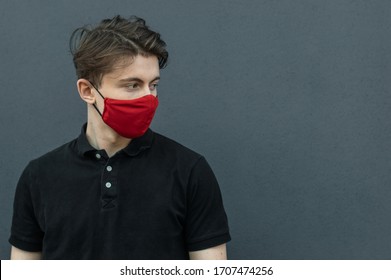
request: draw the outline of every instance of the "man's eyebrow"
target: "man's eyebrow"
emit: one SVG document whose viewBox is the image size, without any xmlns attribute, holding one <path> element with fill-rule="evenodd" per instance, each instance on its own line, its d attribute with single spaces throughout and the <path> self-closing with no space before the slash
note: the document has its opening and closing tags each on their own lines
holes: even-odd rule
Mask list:
<svg viewBox="0 0 391 280">
<path fill-rule="evenodd" d="M 134 82 L 134 81 L 142 83 L 145 82 L 141 79 L 136 77 L 127 77 L 129 78 L 120 79 L 119 82 Z M 160 76 L 156 76 L 155 78 L 150 81 L 152 82 L 156 82 L 154 81 L 160 80 Z"/>
</svg>

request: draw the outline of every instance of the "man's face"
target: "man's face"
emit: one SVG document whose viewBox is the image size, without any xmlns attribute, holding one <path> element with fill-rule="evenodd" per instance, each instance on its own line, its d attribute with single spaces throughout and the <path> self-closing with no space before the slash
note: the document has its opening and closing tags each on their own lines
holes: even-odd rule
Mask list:
<svg viewBox="0 0 391 280">
<path fill-rule="evenodd" d="M 159 81 L 159 73 L 160 75 L 158 60 L 156 56 L 147 56 L 138 55 L 133 58 L 127 58 L 119 62 L 114 68 L 115 70 L 103 76 L 100 89 L 99 90 L 105 98 L 109 98 L 123 100 L 129 100 L 138 98 L 150 94 L 157 96 L 157 85 Z M 97 100 L 100 101 L 98 96 Z"/>
</svg>

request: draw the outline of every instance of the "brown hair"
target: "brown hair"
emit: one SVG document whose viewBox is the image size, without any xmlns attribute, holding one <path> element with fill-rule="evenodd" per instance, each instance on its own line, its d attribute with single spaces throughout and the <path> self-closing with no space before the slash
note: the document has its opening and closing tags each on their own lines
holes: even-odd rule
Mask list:
<svg viewBox="0 0 391 280">
<path fill-rule="evenodd" d="M 164 41 L 160 39 L 160 34 L 149 29 L 144 20 L 134 16 L 126 20 L 119 15 L 109 19 L 102 20 L 100 24 L 93 28 L 88 26 L 76 29 L 72 34 L 70 40 L 70 47 L 76 71 L 77 77 L 87 79 L 99 87 L 104 74 L 111 72 L 116 64 L 127 57 L 134 57 L 140 54 L 146 56 L 153 55 L 157 57 L 160 69 L 166 66 L 168 57 L 168 53 L 165 49 L 166 45 Z"/>
</svg>

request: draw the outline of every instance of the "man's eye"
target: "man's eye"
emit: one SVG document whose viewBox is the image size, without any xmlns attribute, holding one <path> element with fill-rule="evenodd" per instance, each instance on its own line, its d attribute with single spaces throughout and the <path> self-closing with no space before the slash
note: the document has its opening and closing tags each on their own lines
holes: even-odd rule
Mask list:
<svg viewBox="0 0 391 280">
<path fill-rule="evenodd" d="M 158 86 L 158 84 L 153 84 L 150 86 L 150 90 L 156 90 L 156 89 Z"/>
<path fill-rule="evenodd" d="M 140 86 L 136 83 L 132 84 L 128 84 L 127 87 L 129 89 L 136 89 Z"/>
</svg>

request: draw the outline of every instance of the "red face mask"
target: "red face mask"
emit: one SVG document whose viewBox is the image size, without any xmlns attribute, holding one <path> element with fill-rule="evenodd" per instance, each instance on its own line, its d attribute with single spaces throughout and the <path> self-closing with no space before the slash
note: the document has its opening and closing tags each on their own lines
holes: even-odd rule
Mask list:
<svg viewBox="0 0 391 280">
<path fill-rule="evenodd" d="M 146 95 L 137 99 L 127 100 L 121 100 L 106 98 L 94 87 L 104 100 L 104 107 L 103 114 L 99 112 L 95 104 L 92 104 L 101 116 L 104 122 L 120 135 L 124 137 L 133 139 L 141 136 L 146 132 L 150 125 L 158 105 L 158 98 L 152 95 Z"/>
</svg>

